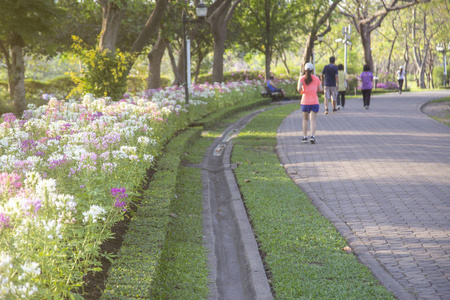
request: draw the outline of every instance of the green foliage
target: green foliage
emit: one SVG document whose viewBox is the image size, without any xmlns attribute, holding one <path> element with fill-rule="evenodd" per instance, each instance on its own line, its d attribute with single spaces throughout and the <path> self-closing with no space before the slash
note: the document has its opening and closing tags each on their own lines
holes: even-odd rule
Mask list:
<svg viewBox="0 0 450 300">
<path fill-rule="evenodd" d="M 224 75 L 224 82 L 236 81 L 255 80 L 260 80 L 265 81 L 265 72 L 263 71 L 245 70 L 241 70 L 239 71 L 225 72 Z M 207 82 L 211 83 L 212 79 L 212 74 L 200 74 L 197 83 L 203 83 Z M 285 74 L 281 75 L 275 75 L 277 74 L 273 75 L 279 79 L 287 79 L 292 78 Z"/>
<path fill-rule="evenodd" d="M 444 85 L 444 67 L 442 66 L 438 66 L 433 68 L 433 74 L 432 76 L 435 87 L 443 87 Z M 448 84 L 449 76 L 447 73 L 446 81 L 447 79 L 447 86 Z M 448 74 L 448 70 L 447 69 L 447 71 Z"/>
<path fill-rule="evenodd" d="M 101 51 L 98 49 L 88 49 L 83 43 L 81 39 L 77 37 L 73 37 L 74 43 L 72 47 L 74 52 L 80 57 L 86 69 L 83 69 L 79 78 L 73 73 L 71 73 L 73 79 L 78 85 L 75 91 L 81 94 L 90 93 L 98 97 L 103 97 L 108 96 L 115 100 L 120 100 L 126 91 L 128 68 L 130 64 L 134 59 L 133 55 L 117 51 L 114 54 L 107 50 Z"/>
<path fill-rule="evenodd" d="M 147 90 L 147 77 L 145 76 L 128 76 L 127 79 L 127 91 L 131 93 L 138 93 Z M 160 78 L 161 86 L 163 88 L 170 86 L 171 82 L 172 81 L 168 78 L 162 75 Z"/>
<path fill-rule="evenodd" d="M 53 20 L 62 12 L 56 7 L 56 1 L 52 0 L 24 0 L 20 1 L 10 0 L 4 0 L 0 2 L 0 39 L 10 36 L 11 32 L 21 36 L 26 42 L 37 41 L 41 38 L 41 33 L 48 33 L 51 29 Z"/>
</svg>

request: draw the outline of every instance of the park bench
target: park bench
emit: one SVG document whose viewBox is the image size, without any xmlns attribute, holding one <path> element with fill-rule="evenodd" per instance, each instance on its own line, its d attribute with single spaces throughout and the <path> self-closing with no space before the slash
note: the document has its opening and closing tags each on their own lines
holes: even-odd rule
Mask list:
<svg viewBox="0 0 450 300">
<path fill-rule="evenodd" d="M 265 88 L 262 92 L 261 90 L 261 96 L 264 97 L 271 97 L 272 101 L 279 101 L 283 99 L 281 92 L 271 92 L 269 88 L 266 85 Z"/>
</svg>

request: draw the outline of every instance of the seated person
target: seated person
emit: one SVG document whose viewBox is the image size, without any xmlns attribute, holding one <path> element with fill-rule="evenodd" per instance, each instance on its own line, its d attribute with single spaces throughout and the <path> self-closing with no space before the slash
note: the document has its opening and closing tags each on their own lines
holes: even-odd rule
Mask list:
<svg viewBox="0 0 450 300">
<path fill-rule="evenodd" d="M 279 89 L 274 81 L 274 77 L 272 76 L 270 76 L 269 80 L 267 82 L 267 86 L 270 90 L 272 92 L 281 92 L 282 96 L 285 98 L 286 98 L 286 94 L 284 90 L 283 89 Z"/>
</svg>

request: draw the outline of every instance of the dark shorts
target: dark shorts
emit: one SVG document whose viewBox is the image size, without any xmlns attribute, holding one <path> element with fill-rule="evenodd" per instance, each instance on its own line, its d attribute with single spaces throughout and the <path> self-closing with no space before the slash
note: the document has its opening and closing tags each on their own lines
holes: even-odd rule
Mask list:
<svg viewBox="0 0 450 300">
<path fill-rule="evenodd" d="M 301 105 L 301 109 L 303 113 L 304 112 L 310 113 L 312 111 L 316 113 L 318 113 L 319 109 L 319 104 L 314 104 L 316 105 Z"/>
</svg>

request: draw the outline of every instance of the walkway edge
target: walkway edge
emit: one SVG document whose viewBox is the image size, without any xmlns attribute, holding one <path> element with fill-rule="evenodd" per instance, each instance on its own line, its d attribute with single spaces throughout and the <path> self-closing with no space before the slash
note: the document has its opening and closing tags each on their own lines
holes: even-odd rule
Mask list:
<svg viewBox="0 0 450 300">
<path fill-rule="evenodd" d="M 276 151 L 280 161 L 284 167 L 288 176 L 292 179 L 294 183 L 306 193 L 308 197 L 323 216 L 329 220 L 346 240 L 359 260 L 372 271 L 373 274 L 381 283 L 384 286 L 394 294 L 396 298 L 403 300 L 412 300 L 416 299 L 413 295 L 406 291 L 381 265 L 369 252 L 367 248 L 357 236 L 355 236 L 346 223 L 341 220 L 316 194 L 313 190 L 308 187 L 301 186 L 301 177 L 297 175 L 294 168 L 290 167 L 291 163 L 288 158 L 281 144 L 277 141 Z M 277 136 L 277 140 L 279 140 L 278 136 L 279 130 L 278 128 Z"/>
</svg>

